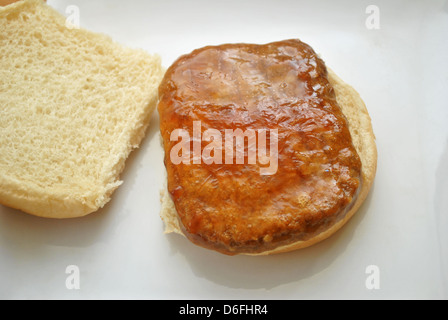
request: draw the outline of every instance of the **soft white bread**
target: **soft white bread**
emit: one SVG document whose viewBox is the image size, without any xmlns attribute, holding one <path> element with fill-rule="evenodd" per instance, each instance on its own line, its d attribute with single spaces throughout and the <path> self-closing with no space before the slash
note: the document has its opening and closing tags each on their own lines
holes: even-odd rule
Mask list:
<svg viewBox="0 0 448 320">
<path fill-rule="evenodd" d="M 163 75 L 160 58 L 140 50 L 127 48 L 116 43 L 106 36 L 66 26 L 66 18 L 40 0 L 25 0 L 0 8 L 0 203 L 37 216 L 59 218 L 79 217 L 93 212 L 104 206 L 110 199 L 113 192 L 122 182 L 119 178 L 129 153 L 141 143 L 157 101 L 157 87 Z"/>
<path fill-rule="evenodd" d="M 330 69 L 328 69 L 328 78 L 335 91 L 338 103 L 347 119 L 349 124 L 349 129 L 352 137 L 353 143 L 360 157 L 362 164 L 362 187 L 355 202 L 345 217 L 331 227 L 316 236 L 304 241 L 300 241 L 271 250 L 259 253 L 245 253 L 248 255 L 266 255 L 291 251 L 310 246 L 327 238 L 338 230 L 354 215 L 366 198 L 373 183 L 376 174 L 377 162 L 377 150 L 370 117 L 366 107 L 359 94 L 349 85 L 344 82 Z M 160 214 L 165 226 L 165 233 L 177 233 L 183 235 L 179 222 L 174 203 L 166 189 L 161 192 L 161 212 Z"/>
</svg>

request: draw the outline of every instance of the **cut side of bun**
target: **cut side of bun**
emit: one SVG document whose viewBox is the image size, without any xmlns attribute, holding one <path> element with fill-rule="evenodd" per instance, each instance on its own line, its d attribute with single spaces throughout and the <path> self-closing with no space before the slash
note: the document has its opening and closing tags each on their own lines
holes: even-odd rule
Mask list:
<svg viewBox="0 0 448 320">
<path fill-rule="evenodd" d="M 377 162 L 377 151 L 375 139 L 370 116 L 364 102 L 357 91 L 338 77 L 332 70 L 327 68 L 328 72 L 328 78 L 334 89 L 338 103 L 348 121 L 349 128 L 353 143 L 358 153 L 362 163 L 362 186 L 356 199 L 351 208 L 344 217 L 328 229 L 305 241 L 299 241 L 270 250 L 258 253 L 239 253 L 245 255 L 267 255 L 291 251 L 307 247 L 317 243 L 329 237 L 342 227 L 355 213 L 365 200 L 373 183 L 376 174 Z M 161 194 L 161 210 L 160 214 L 165 226 L 165 233 L 175 233 L 185 236 L 182 231 L 174 203 L 165 187 Z"/>
<path fill-rule="evenodd" d="M 129 153 L 141 143 L 157 101 L 157 87 L 164 73 L 158 55 L 151 55 L 142 50 L 128 48 L 116 43 L 107 36 L 66 25 L 66 18 L 41 0 L 25 0 L 0 8 L 0 118 L 0 203 L 37 216 L 53 218 L 69 218 L 83 216 L 102 208 L 111 198 L 112 193 L 122 182 L 119 178 Z"/>
</svg>

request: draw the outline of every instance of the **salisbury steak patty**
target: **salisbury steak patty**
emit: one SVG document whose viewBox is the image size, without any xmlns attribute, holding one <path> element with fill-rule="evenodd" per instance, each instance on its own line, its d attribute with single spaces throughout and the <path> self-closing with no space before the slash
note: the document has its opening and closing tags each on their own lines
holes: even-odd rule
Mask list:
<svg viewBox="0 0 448 320">
<path fill-rule="evenodd" d="M 159 111 L 168 181 L 168 190 L 174 202 L 184 234 L 196 244 L 228 254 L 260 252 L 300 240 L 305 240 L 327 229 L 344 216 L 354 201 L 361 186 L 361 161 L 353 145 L 346 119 L 337 103 L 333 89 L 328 80 L 325 64 L 308 45 L 298 40 L 287 40 L 263 45 L 247 44 L 228 44 L 201 48 L 179 58 L 167 71 L 159 89 Z M 268 155 L 273 132 L 276 132 L 278 156 L 276 171 L 262 175 L 260 169 L 267 166 L 260 160 L 249 162 L 250 146 L 249 139 L 245 140 L 243 163 L 236 161 L 237 151 L 233 155 L 235 161 L 225 162 L 227 150 L 224 145 L 226 130 L 265 132 Z M 223 148 L 213 150 L 222 153 L 222 163 L 204 161 L 204 150 L 212 139 L 201 144 L 202 159 L 174 163 L 170 158 L 171 150 L 179 143 L 170 139 L 173 130 L 182 129 L 194 138 L 193 123 L 200 123 L 201 133 L 211 128 L 222 135 Z M 263 137 L 258 134 L 256 146 Z"/>
</svg>

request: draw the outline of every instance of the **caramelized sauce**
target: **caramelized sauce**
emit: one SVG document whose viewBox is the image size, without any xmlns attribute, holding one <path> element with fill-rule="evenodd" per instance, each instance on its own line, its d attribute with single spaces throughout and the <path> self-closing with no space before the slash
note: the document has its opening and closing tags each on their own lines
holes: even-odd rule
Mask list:
<svg viewBox="0 0 448 320">
<path fill-rule="evenodd" d="M 260 252 L 300 240 L 306 240 L 329 227 L 344 216 L 356 196 L 361 184 L 361 162 L 352 142 L 347 122 L 337 103 L 332 86 L 328 83 L 326 67 L 310 46 L 298 40 L 287 40 L 263 45 L 245 44 L 228 44 L 201 48 L 181 57 L 168 69 L 159 89 L 159 105 L 160 125 L 165 151 L 165 162 L 168 180 L 168 190 L 173 200 L 184 232 L 188 238 L 196 244 L 228 254 Z M 223 138 L 225 129 L 278 129 L 278 169 L 274 175 L 260 175 L 259 164 L 204 164 L 173 164 L 170 158 L 170 150 L 178 142 L 170 140 L 170 135 L 174 129 L 184 129 L 193 136 L 193 121 L 201 121 L 202 129 L 213 128 L 222 132 Z M 203 142 L 202 149 L 208 144 Z"/>
</svg>

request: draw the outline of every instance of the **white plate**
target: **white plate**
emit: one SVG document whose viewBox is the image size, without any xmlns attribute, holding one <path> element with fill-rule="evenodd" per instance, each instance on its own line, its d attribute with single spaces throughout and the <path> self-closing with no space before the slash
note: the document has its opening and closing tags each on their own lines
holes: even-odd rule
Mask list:
<svg viewBox="0 0 448 320">
<path fill-rule="evenodd" d="M 372 191 L 362 208 L 342 230 L 326 241 L 309 248 L 286 254 L 264 257 L 226 256 L 197 247 L 178 235 L 165 235 L 159 215 L 159 191 L 164 183 L 163 151 L 159 143 L 157 113 L 152 119 L 148 133 L 140 149 L 132 154 L 122 177 L 124 182 L 105 209 L 80 219 L 59 221 L 38 218 L 0 206 L 0 299 L 132 299 L 334 299 L 448 299 L 448 199 L 448 106 L 448 42 L 445 34 L 448 29 L 448 5 L 442 1 L 376 1 L 372 12 L 367 1 L 125 1 L 49 0 L 48 3 L 67 16 L 79 9 L 80 27 L 108 34 L 116 41 L 161 55 L 166 68 L 179 56 L 203 45 L 231 42 L 262 43 L 290 38 L 299 38 L 312 46 L 335 72 L 359 91 L 371 114 L 379 150 L 378 171 Z M 70 289 L 73 273 L 65 273 L 71 264 L 79 269 L 79 289 Z M 378 273 L 379 288 L 369 288 L 372 264 Z M 373 19 L 378 8 L 380 19 Z M 369 29 L 372 24 L 380 29 Z"/>
</svg>

